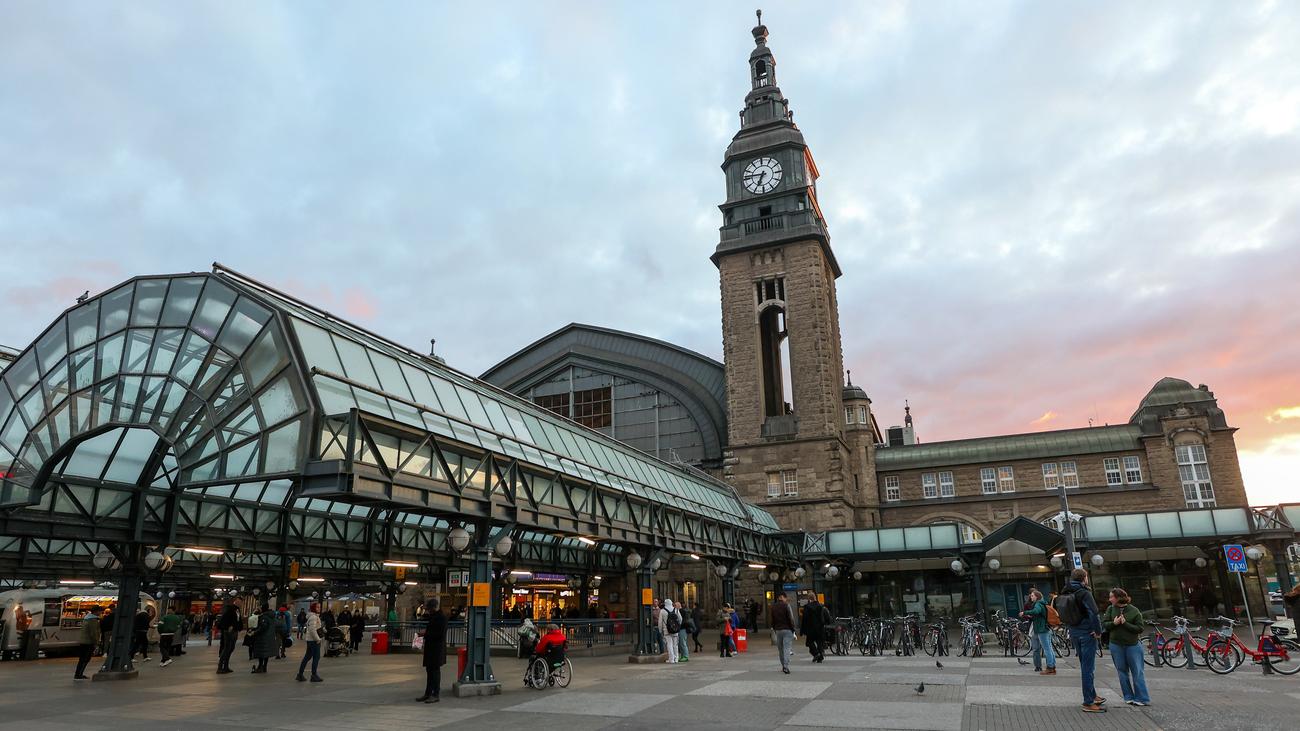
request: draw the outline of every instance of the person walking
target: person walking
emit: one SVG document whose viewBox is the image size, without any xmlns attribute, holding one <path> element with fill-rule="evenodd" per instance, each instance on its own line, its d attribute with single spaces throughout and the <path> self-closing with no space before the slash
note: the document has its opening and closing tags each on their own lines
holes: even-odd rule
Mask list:
<svg viewBox="0 0 1300 731">
<path fill-rule="evenodd" d="M 353 651 L 360 651 L 361 646 L 365 631 L 366 619 L 365 612 L 359 607 L 352 615 L 350 634 L 351 643 Z"/>
<path fill-rule="evenodd" d="M 1089 575 L 1086 569 L 1077 568 L 1072 571 L 1070 581 L 1054 601 L 1054 606 L 1068 630 L 1077 653 L 1081 675 L 1082 703 L 1081 710 L 1090 713 L 1102 713 L 1106 711 L 1104 704 L 1106 699 L 1096 694 L 1095 685 L 1095 672 L 1098 644 L 1101 633 L 1100 615 L 1089 582 Z"/>
<path fill-rule="evenodd" d="M 270 611 L 269 606 L 263 606 L 258 617 L 257 629 L 253 632 L 252 649 L 256 663 L 252 673 L 266 673 L 268 668 L 268 662 L 271 657 L 278 654 L 281 643 L 280 639 L 282 627 Z"/>
<path fill-rule="evenodd" d="M 129 653 L 133 658 L 137 650 L 143 655 L 142 662 L 148 662 L 150 659 L 148 651 L 149 647 L 148 634 L 152 618 L 146 608 L 142 607 L 134 616 L 132 628 L 132 645 Z"/>
<path fill-rule="evenodd" d="M 300 609 L 297 615 L 298 639 L 303 639 L 305 634 L 305 630 L 307 619 L 307 613 L 305 609 Z"/>
<path fill-rule="evenodd" d="M 785 592 L 779 592 L 770 611 L 769 624 L 773 631 L 783 673 L 789 674 L 789 658 L 792 651 L 793 639 L 796 628 L 795 610 L 789 605 Z"/>
<path fill-rule="evenodd" d="M 288 610 L 287 606 L 281 605 L 275 615 L 280 642 L 276 659 L 285 659 L 287 656 L 287 650 L 292 641 L 291 638 L 293 630 L 293 618 Z"/>
<path fill-rule="evenodd" d="M 159 640 L 160 667 L 165 667 L 173 663 L 173 645 L 178 632 L 180 632 L 182 620 L 173 610 L 169 609 L 159 622 L 158 626 Z"/>
<path fill-rule="evenodd" d="M 324 631 L 320 617 L 317 613 L 319 609 L 319 604 L 311 602 L 305 624 L 304 643 L 305 649 L 296 678 L 297 681 L 307 681 L 303 674 L 309 660 L 312 668 L 311 682 L 323 682 L 318 672 L 321 650 L 321 642 L 324 636 Z"/>
<path fill-rule="evenodd" d="M 1042 675 L 1056 675 L 1056 657 L 1051 641 L 1047 602 L 1040 591 L 1035 588 L 1030 590 L 1027 607 L 1020 617 L 1031 621 L 1031 630 L 1034 670 Z"/>
<path fill-rule="evenodd" d="M 78 661 L 73 679 L 80 680 L 88 679 L 84 672 L 93 654 L 95 648 L 101 639 L 101 621 L 98 613 L 98 608 L 92 605 L 83 617 L 79 635 L 78 651 L 79 649 Z"/>
<path fill-rule="evenodd" d="M 658 618 L 658 630 L 667 653 L 667 664 L 678 664 L 678 635 L 681 624 L 681 616 L 675 610 L 671 599 L 664 599 Z"/>
<path fill-rule="evenodd" d="M 1145 622 L 1141 611 L 1132 605 L 1129 594 L 1123 589 L 1116 587 L 1109 592 L 1109 605 L 1101 620 L 1102 628 L 1108 633 L 1110 654 L 1116 669 L 1124 702 L 1134 706 L 1150 706 L 1150 697 L 1145 683 L 1143 648 L 1139 643 L 1145 629 Z"/>
<path fill-rule="evenodd" d="M 426 673 L 426 684 L 424 694 L 416 699 L 417 702 L 436 703 L 440 701 L 440 676 L 441 668 L 446 662 L 446 647 L 447 617 L 441 610 L 437 599 L 431 599 L 427 602 L 425 614 L 428 623 L 423 633 L 424 643 L 422 654 L 422 664 Z"/>
<path fill-rule="evenodd" d="M 819 663 L 824 662 L 824 648 L 828 611 L 818 601 L 816 595 L 813 595 L 803 608 L 800 626 L 801 634 L 805 637 L 805 642 L 814 662 Z"/>
<path fill-rule="evenodd" d="M 690 610 L 692 627 L 691 634 L 695 652 L 702 652 L 703 647 L 699 640 L 699 637 L 702 630 L 702 625 L 704 617 L 704 612 L 699 606 L 698 602 L 692 602 L 691 611 Z"/>
<path fill-rule="evenodd" d="M 218 674 L 225 674 L 233 672 L 229 666 L 231 657 L 237 644 L 241 621 L 238 608 L 233 601 L 226 601 L 216 624 L 220 640 Z"/>
<path fill-rule="evenodd" d="M 109 654 L 113 629 L 115 621 L 115 613 L 113 607 L 107 607 L 102 614 L 100 622 L 101 638 L 101 653 L 106 656 Z"/>
</svg>

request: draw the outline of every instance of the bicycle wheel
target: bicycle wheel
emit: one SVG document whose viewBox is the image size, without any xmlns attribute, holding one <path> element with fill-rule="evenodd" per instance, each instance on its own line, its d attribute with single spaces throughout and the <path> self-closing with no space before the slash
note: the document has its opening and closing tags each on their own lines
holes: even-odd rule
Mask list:
<svg viewBox="0 0 1300 731">
<path fill-rule="evenodd" d="M 1059 632 L 1052 632 L 1052 639 L 1057 656 L 1068 657 L 1073 653 L 1073 644 L 1069 637 Z"/>
<path fill-rule="evenodd" d="M 1216 639 L 1208 644 L 1203 654 L 1204 661 L 1208 668 L 1218 674 L 1227 674 L 1233 672 L 1239 663 L 1238 657 L 1242 654 L 1240 650 L 1230 643 L 1222 639 Z"/>
<path fill-rule="evenodd" d="M 1012 653 L 1017 657 L 1027 657 L 1032 651 L 1028 637 L 1024 633 L 1017 629 L 1012 633 Z"/>
<path fill-rule="evenodd" d="M 545 660 L 539 657 L 534 659 L 529 666 L 525 678 L 525 683 L 536 690 L 543 690 L 547 685 L 548 672 Z"/>
<path fill-rule="evenodd" d="M 565 688 L 570 684 L 572 678 L 573 670 L 571 663 L 567 657 L 566 657 L 563 663 L 556 668 L 554 673 L 555 679 L 555 683 L 558 687 Z"/>
<path fill-rule="evenodd" d="M 1292 675 L 1300 671 L 1300 644 L 1292 640 L 1281 640 L 1275 639 L 1274 643 L 1286 654 L 1285 658 L 1273 656 L 1269 658 L 1271 666 L 1275 671 L 1287 675 Z"/>
<path fill-rule="evenodd" d="M 937 631 L 932 630 L 926 632 L 922 638 L 922 649 L 928 656 L 935 656 L 938 649 L 938 640 L 939 636 Z"/>
<path fill-rule="evenodd" d="M 1187 640 L 1181 638 L 1176 640 L 1166 642 L 1164 646 L 1159 650 L 1164 663 L 1170 667 L 1175 668 L 1182 668 L 1186 666 L 1189 659 L 1188 654 L 1184 652 L 1184 644 Z"/>
</svg>

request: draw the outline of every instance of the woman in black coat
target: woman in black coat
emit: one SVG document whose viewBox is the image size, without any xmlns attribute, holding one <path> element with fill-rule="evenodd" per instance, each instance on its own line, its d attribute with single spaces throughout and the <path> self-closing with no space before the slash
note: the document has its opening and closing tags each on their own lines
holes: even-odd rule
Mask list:
<svg viewBox="0 0 1300 731">
<path fill-rule="evenodd" d="M 359 609 L 352 616 L 352 622 L 350 630 L 350 640 L 354 651 L 360 650 L 365 630 L 366 618 L 365 612 Z"/>
<path fill-rule="evenodd" d="M 427 621 L 426 630 L 421 634 L 424 638 L 423 657 L 423 665 L 426 671 L 426 686 L 424 694 L 415 700 L 418 702 L 433 703 L 439 702 L 440 678 L 440 667 L 446 663 L 446 646 L 447 616 L 439 609 L 438 599 L 430 599 L 426 605 L 425 617 Z"/>
<path fill-rule="evenodd" d="M 821 663 L 824 659 L 823 651 L 826 627 L 825 611 L 816 598 L 812 598 L 805 605 L 803 609 L 800 628 L 805 637 L 807 646 L 815 662 Z"/>
</svg>

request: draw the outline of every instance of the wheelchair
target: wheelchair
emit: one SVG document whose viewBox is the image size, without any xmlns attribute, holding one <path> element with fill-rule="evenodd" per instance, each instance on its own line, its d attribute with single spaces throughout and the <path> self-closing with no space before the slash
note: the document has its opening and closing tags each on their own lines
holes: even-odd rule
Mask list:
<svg viewBox="0 0 1300 731">
<path fill-rule="evenodd" d="M 573 676 L 573 667 L 567 656 L 566 650 L 567 643 L 548 648 L 545 656 L 532 656 L 527 664 L 524 677 L 524 685 L 538 690 L 543 690 L 551 686 L 568 687 Z"/>
</svg>

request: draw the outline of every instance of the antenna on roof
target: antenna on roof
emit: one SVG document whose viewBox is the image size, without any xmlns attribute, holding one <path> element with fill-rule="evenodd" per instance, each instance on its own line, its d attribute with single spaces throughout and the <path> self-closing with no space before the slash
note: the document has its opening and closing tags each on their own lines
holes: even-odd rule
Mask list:
<svg viewBox="0 0 1300 731">
<path fill-rule="evenodd" d="M 851 378 L 851 369 L 846 369 L 847 385 L 851 386 L 852 385 Z"/>
<path fill-rule="evenodd" d="M 761 9 L 757 9 L 756 11 L 757 23 L 758 25 L 762 25 L 761 19 L 761 15 L 762 13 Z"/>
<path fill-rule="evenodd" d="M 445 360 L 441 357 L 436 354 L 436 338 L 430 338 L 430 346 L 429 357 L 436 361 L 440 363 L 445 364 Z"/>
</svg>

